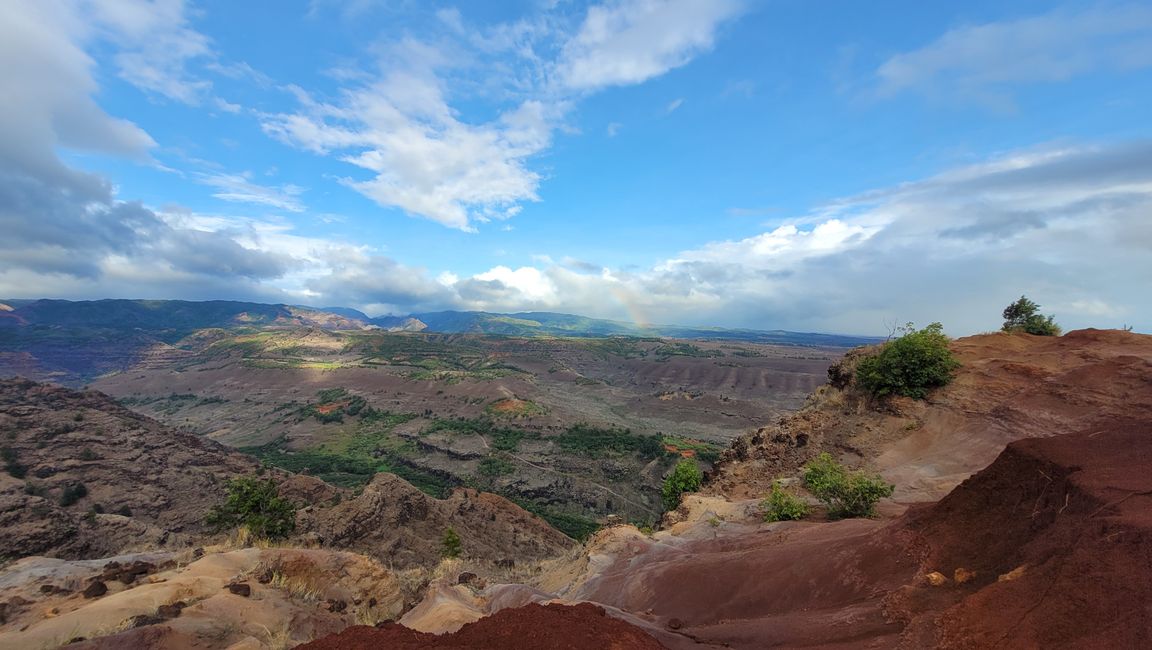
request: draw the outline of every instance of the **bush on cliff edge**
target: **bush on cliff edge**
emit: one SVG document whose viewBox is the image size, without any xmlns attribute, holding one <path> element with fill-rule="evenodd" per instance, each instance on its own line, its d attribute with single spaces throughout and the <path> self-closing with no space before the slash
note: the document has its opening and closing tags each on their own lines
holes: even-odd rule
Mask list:
<svg viewBox="0 0 1152 650">
<path fill-rule="evenodd" d="M 900 337 L 887 342 L 874 354 L 860 360 L 856 369 L 856 379 L 859 386 L 874 397 L 880 398 L 892 395 L 900 395 L 923 400 L 929 390 L 949 383 L 960 364 L 953 356 L 948 346 L 949 338 L 944 334 L 941 323 L 933 323 L 918 331 L 910 324 L 900 329 L 903 333 Z"/>
</svg>

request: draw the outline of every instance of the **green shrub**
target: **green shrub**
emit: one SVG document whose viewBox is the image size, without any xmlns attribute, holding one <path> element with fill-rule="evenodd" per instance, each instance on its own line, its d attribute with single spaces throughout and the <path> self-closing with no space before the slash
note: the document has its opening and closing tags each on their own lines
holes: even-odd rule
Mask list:
<svg viewBox="0 0 1152 650">
<path fill-rule="evenodd" d="M 850 472 L 825 452 L 805 466 L 803 477 L 804 486 L 827 506 L 830 518 L 868 517 L 874 515 L 874 506 L 879 499 L 891 496 L 894 490 L 894 486 L 883 481 L 882 477 L 856 472 Z"/>
<path fill-rule="evenodd" d="M 949 339 L 943 333 L 941 323 L 934 323 L 920 330 L 916 330 L 909 322 L 901 336 L 884 344 L 877 353 L 861 359 L 856 368 L 856 379 L 861 388 L 876 398 L 892 395 L 901 395 L 920 399 L 924 398 L 929 390 L 949 383 L 960 364 L 956 361 L 948 347 Z"/>
<path fill-rule="evenodd" d="M 66 507 L 73 505 L 88 494 L 86 486 L 82 483 L 73 483 L 64 487 L 59 500 L 59 506 Z"/>
<path fill-rule="evenodd" d="M 454 529 L 450 528 L 445 533 L 442 542 L 442 556 L 446 558 L 459 558 L 462 552 L 462 543 L 461 539 Z"/>
<path fill-rule="evenodd" d="M 662 494 L 665 510 L 674 510 L 679 506 L 681 495 L 686 492 L 694 492 L 698 490 L 703 480 L 702 474 L 694 460 L 685 458 L 680 460 L 665 480 L 662 487 Z"/>
<path fill-rule="evenodd" d="M 272 540 L 287 537 L 295 528 L 295 505 L 278 495 L 277 485 L 272 479 L 262 480 L 252 477 L 243 477 L 229 481 L 227 498 L 224 503 L 213 507 L 206 520 L 207 525 L 218 531 L 245 525 L 254 537 Z"/>
<path fill-rule="evenodd" d="M 1003 310 L 1002 315 L 1005 320 L 1002 327 L 1004 332 L 1022 332 L 1042 336 L 1058 336 L 1061 332 L 1061 328 L 1055 323 L 1051 315 L 1045 316 L 1039 313 L 1039 305 L 1023 296 Z"/>
<path fill-rule="evenodd" d="M 5 469 L 13 478 L 20 479 L 24 478 L 27 474 L 28 467 L 19 461 L 17 452 L 14 448 L 5 447 L 0 452 L 0 460 L 3 460 Z"/>
<path fill-rule="evenodd" d="M 513 463 L 505 459 L 493 456 L 489 456 L 481 460 L 479 464 L 478 470 L 481 475 L 489 477 L 494 477 L 511 474 L 515 471 L 515 467 Z"/>
<path fill-rule="evenodd" d="M 793 493 L 781 487 L 778 482 L 773 482 L 769 495 L 761 503 L 761 507 L 764 511 L 764 521 L 771 522 L 802 519 L 809 514 L 809 506 Z"/>
</svg>

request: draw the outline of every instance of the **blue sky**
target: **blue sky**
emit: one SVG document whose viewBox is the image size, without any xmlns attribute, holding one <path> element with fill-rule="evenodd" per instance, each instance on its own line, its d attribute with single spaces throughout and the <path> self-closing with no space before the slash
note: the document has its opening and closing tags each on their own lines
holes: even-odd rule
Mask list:
<svg viewBox="0 0 1152 650">
<path fill-rule="evenodd" d="M 881 333 L 898 323 L 941 321 L 955 335 L 996 328 L 1001 307 L 1025 292 L 1068 327 L 1129 325 L 1152 331 L 1152 305 L 1143 286 L 1152 273 L 1152 6 L 1121 2 L 911 2 L 692 0 L 449 2 L 371 0 L 253 3 L 165 0 L 14 1 L 0 30 L 0 228 L 0 297 L 239 299 L 356 307 L 373 314 L 440 309 L 551 310 L 646 322 Z"/>
</svg>

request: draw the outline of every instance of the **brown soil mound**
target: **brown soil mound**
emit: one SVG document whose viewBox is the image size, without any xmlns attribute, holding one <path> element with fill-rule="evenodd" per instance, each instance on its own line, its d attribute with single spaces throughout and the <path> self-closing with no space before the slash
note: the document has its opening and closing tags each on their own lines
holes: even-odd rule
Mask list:
<svg viewBox="0 0 1152 650">
<path fill-rule="evenodd" d="M 1116 330 L 1078 330 L 1057 338 L 1001 333 L 967 337 L 953 341 L 951 348 L 962 365 L 951 384 L 930 394 L 926 402 L 900 398 L 883 405 L 871 403 L 853 386 L 854 364 L 860 353 L 851 353 L 829 371 L 832 384 L 817 391 L 803 410 L 735 441 L 722 458 L 706 491 L 737 498 L 763 496 L 774 477 L 795 475 L 799 467 L 822 451 L 830 451 L 846 463 L 872 466 L 896 486 L 896 500 L 903 502 L 930 502 L 939 500 L 967 477 L 990 464 L 1008 443 L 1024 438 L 1057 436 L 1103 425 L 1121 418 L 1152 420 L 1152 336 Z"/>
<path fill-rule="evenodd" d="M 1152 519 L 1152 424 L 1128 421 L 1045 440 L 1024 440 L 1011 444 L 990 467 L 971 478 L 935 506 L 908 516 L 908 527 L 916 532 L 927 549 L 925 567 L 955 578 L 961 568 L 974 577 L 950 589 L 954 604 L 922 618 L 917 635 L 931 631 L 932 646 L 962 648 L 1037 647 L 1052 648 L 1152 648 Z"/>
<path fill-rule="evenodd" d="M 588 603 L 572 606 L 531 604 L 523 607 L 507 609 L 463 627 L 458 632 L 442 635 L 421 633 L 396 624 L 386 624 L 379 628 L 360 626 L 350 628 L 336 635 L 299 646 L 300 650 L 376 650 L 383 647 L 392 650 L 428 650 L 458 648 L 478 650 L 539 650 L 544 648 L 562 650 L 659 650 L 665 647 L 637 627 L 606 615 L 602 608 Z"/>
</svg>

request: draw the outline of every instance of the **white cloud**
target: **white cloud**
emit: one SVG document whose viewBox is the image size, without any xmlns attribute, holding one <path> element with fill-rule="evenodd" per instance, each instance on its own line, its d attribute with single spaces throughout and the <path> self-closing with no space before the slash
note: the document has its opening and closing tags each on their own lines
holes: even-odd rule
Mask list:
<svg viewBox="0 0 1152 650">
<path fill-rule="evenodd" d="M 250 173 L 245 172 L 241 174 L 213 173 L 197 173 L 193 176 L 198 182 L 216 189 L 212 196 L 224 201 L 259 204 L 293 212 L 303 212 L 305 207 L 298 197 L 304 192 L 304 188 L 290 184 L 278 186 L 264 186 L 252 182 Z"/>
<path fill-rule="evenodd" d="M 685 100 L 682 98 L 677 98 L 668 104 L 665 109 L 665 114 L 670 114 L 677 110 L 683 104 Z"/>
<path fill-rule="evenodd" d="M 457 229 L 474 231 L 476 224 L 514 216 L 524 203 L 537 201 L 542 175 L 532 167 L 533 159 L 550 149 L 553 135 L 579 96 L 606 86 L 640 83 L 680 66 L 712 47 L 718 27 L 741 11 L 737 0 L 629 0 L 590 7 L 574 37 L 550 15 L 480 29 L 464 24 L 460 11 L 442 10 L 436 14 L 447 34 L 427 42 L 409 37 L 385 49 L 379 56 L 380 71 L 374 75 L 342 67 L 339 79 L 347 85 L 331 100 L 317 99 L 299 87 L 287 87 L 301 105 L 297 111 L 261 115 L 263 131 L 278 140 L 321 155 L 333 155 L 372 174 L 367 178 L 348 176 L 343 183 L 380 204 Z M 495 103 L 488 119 L 467 120 L 457 108 L 461 99 Z M 602 68 L 611 59 L 621 65 L 606 72 Z M 608 125 L 610 137 L 621 127 Z"/>
<path fill-rule="evenodd" d="M 108 116 L 92 99 L 98 88 L 91 72 L 95 64 L 80 46 L 90 30 L 64 3 L 29 1 L 7 3 L 0 27 L 0 95 L 6 98 L 0 126 L 0 166 L 37 174 L 53 174 L 77 183 L 82 179 L 59 163 L 54 148 L 62 147 L 144 158 L 155 143 L 150 136 L 133 123 Z"/>
<path fill-rule="evenodd" d="M 609 269 L 567 258 L 559 262 L 547 255 L 534 256 L 532 267 L 499 266 L 471 277 L 441 276 L 441 284 L 453 290 L 441 307 L 511 311 L 542 309 L 651 323 L 712 325 L 881 334 L 893 323 L 942 321 L 954 335 L 997 329 L 1002 306 L 1025 292 L 1067 327 L 1135 325 L 1138 330 L 1152 330 L 1152 308 L 1143 299 L 1145 278 L 1152 277 L 1152 225 L 1145 216 L 1152 212 L 1152 141 L 1022 151 L 924 179 L 839 200 L 759 235 L 740 240 L 709 242 L 642 270 Z"/>
<path fill-rule="evenodd" d="M 187 104 L 199 105 L 211 91 L 211 83 L 188 71 L 189 62 L 196 59 L 211 59 L 213 55 L 210 40 L 189 25 L 185 0 L 87 0 L 86 4 L 94 21 L 119 48 L 114 60 L 123 79 L 145 91 Z"/>
<path fill-rule="evenodd" d="M 606 135 L 611 138 L 619 134 L 623 126 L 620 122 L 610 122 L 606 128 Z"/>
<path fill-rule="evenodd" d="M 1123 71 L 1152 65 L 1152 7 L 1137 4 L 1121 5 L 1107 3 L 1077 11 L 1061 9 L 1045 14 L 1009 21 L 957 27 L 923 48 L 893 56 L 879 67 L 877 93 L 884 97 L 910 90 L 917 90 L 955 101 L 980 103 L 995 108 L 1012 108 L 1011 85 L 1064 81 L 1097 70 Z"/>
<path fill-rule="evenodd" d="M 610 86 L 639 84 L 684 65 L 698 54 L 712 49 L 719 26 L 738 15 L 742 9 L 742 3 L 735 0 L 630 0 L 594 6 L 589 9 L 578 33 L 565 45 L 557 69 L 557 76 L 564 86 L 580 90 L 594 90 Z"/>
</svg>

